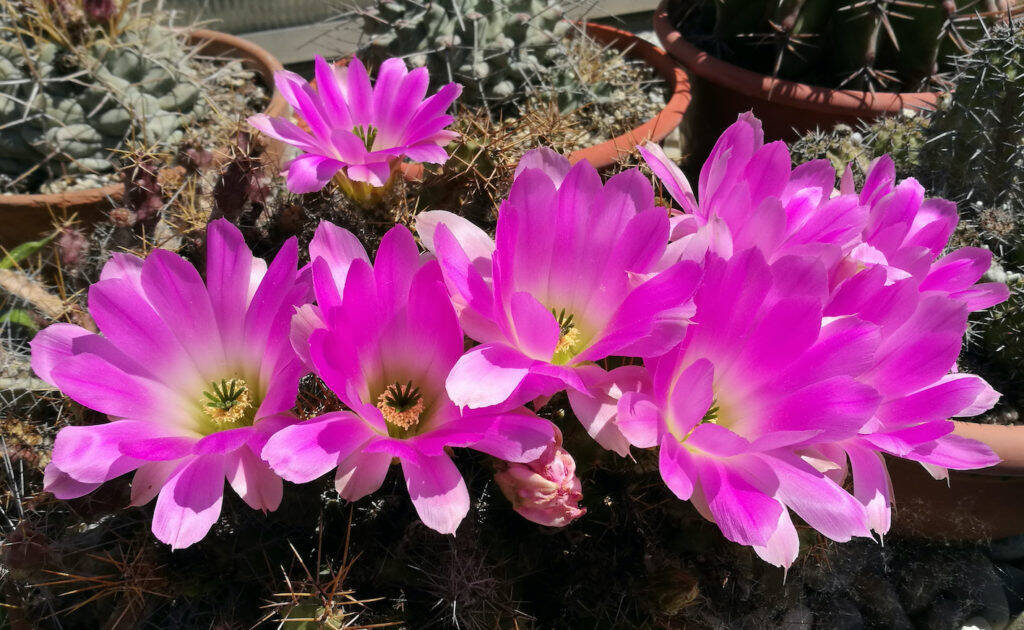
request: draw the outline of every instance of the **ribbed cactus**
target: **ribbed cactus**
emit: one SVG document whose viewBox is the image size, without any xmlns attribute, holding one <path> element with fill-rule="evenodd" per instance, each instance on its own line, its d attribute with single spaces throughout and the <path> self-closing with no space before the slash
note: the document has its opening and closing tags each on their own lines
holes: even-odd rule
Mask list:
<svg viewBox="0 0 1024 630">
<path fill-rule="evenodd" d="M 437 86 L 454 80 L 464 86 L 463 101 L 472 104 L 482 104 L 494 109 L 535 93 L 558 97 L 559 106 L 566 110 L 600 99 L 604 85 L 586 85 L 580 78 L 571 55 L 567 54 L 567 37 L 574 26 L 563 18 L 567 8 L 555 0 L 379 0 L 374 6 L 361 12 L 366 40 L 360 52 L 360 57 L 372 64 L 393 56 L 404 57 L 412 66 L 426 66 Z"/>
<path fill-rule="evenodd" d="M 19 190 L 33 190 L 41 182 L 67 175 L 109 171 L 114 168 L 111 151 L 122 147 L 126 139 L 152 146 L 169 146 L 176 142 L 203 107 L 197 78 L 187 62 L 189 53 L 182 35 L 147 18 L 127 20 L 122 30 L 79 25 L 88 30 L 89 36 L 54 37 L 54 29 L 69 26 L 65 23 L 40 25 L 35 21 L 52 20 L 53 16 L 23 9 L 30 4 L 0 1 L 0 23 L 18 26 L 0 30 L 0 190 L 16 183 Z"/>
<path fill-rule="evenodd" d="M 986 24 L 992 24 L 1003 18 L 1011 6 L 1019 6 L 1019 0 L 756 0 L 716 0 L 713 36 L 719 50 L 745 67 L 795 81 L 848 88 L 896 91 L 918 91 L 946 83 L 952 55 L 967 51 L 969 43 L 982 35 Z"/>
</svg>

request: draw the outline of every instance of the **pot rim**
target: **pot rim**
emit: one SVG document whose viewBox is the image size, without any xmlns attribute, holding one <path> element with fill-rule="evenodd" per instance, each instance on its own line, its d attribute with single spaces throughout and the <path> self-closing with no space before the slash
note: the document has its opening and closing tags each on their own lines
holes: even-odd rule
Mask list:
<svg viewBox="0 0 1024 630">
<path fill-rule="evenodd" d="M 201 28 L 188 30 L 188 38 L 190 43 L 201 45 L 200 51 L 208 47 L 217 47 L 226 50 L 238 50 L 242 57 L 254 63 L 256 71 L 262 76 L 268 87 L 273 89 L 271 97 L 264 111 L 267 115 L 279 116 L 287 113 L 288 105 L 281 94 L 274 86 L 274 71 L 283 70 L 283 66 L 276 58 L 263 48 L 245 39 L 226 33 L 209 29 Z M 65 208 L 70 211 L 75 211 L 77 207 L 95 205 L 107 199 L 117 202 L 122 198 L 124 184 L 116 183 L 107 186 L 54 193 L 22 194 L 0 194 L 0 213 L 6 211 L 27 208 L 42 210 L 49 208 Z"/>
<path fill-rule="evenodd" d="M 659 143 L 680 125 L 691 101 L 691 85 L 688 75 L 665 50 L 642 39 L 633 33 L 610 26 L 589 22 L 582 22 L 587 34 L 599 42 L 625 52 L 631 57 L 646 62 L 667 83 L 672 93 L 664 108 L 656 115 L 639 126 L 620 135 L 595 145 L 576 150 L 568 156 L 571 163 L 586 159 L 596 168 L 603 168 L 614 164 L 619 156 L 632 152 L 636 146 L 646 141 Z"/>
<path fill-rule="evenodd" d="M 722 86 L 745 96 L 773 102 L 781 105 L 798 107 L 812 111 L 853 115 L 882 112 L 897 113 L 905 109 L 933 109 L 943 92 L 870 92 L 857 90 L 828 88 L 781 79 L 754 72 L 720 59 L 690 43 L 675 26 L 669 16 L 668 6 L 676 0 L 662 0 L 653 16 L 654 29 L 664 47 L 670 55 L 701 78 Z"/>
</svg>

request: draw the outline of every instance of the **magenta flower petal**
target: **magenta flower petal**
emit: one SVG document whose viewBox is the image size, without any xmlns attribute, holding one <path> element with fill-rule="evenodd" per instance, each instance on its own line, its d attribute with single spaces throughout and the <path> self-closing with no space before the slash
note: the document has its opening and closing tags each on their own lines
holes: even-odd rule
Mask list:
<svg viewBox="0 0 1024 630">
<path fill-rule="evenodd" d="M 341 498 L 350 501 L 355 501 L 375 492 L 381 487 L 392 462 L 391 454 L 384 453 L 372 453 L 356 452 L 343 459 L 338 465 L 335 483 L 336 488 Z"/>
<path fill-rule="evenodd" d="M 836 541 L 845 542 L 853 536 L 869 536 L 867 516 L 863 505 L 825 475 L 814 469 L 796 455 L 777 453 L 759 456 L 768 463 L 779 482 L 777 497 L 819 532 Z"/>
<path fill-rule="evenodd" d="M 446 383 L 447 393 L 457 405 L 473 409 L 497 405 L 507 401 L 529 374 L 535 361 L 508 346 L 493 344 L 484 344 L 470 350 L 460 358 L 449 374 Z"/>
<path fill-rule="evenodd" d="M 119 449 L 122 454 L 130 458 L 147 461 L 174 461 L 191 454 L 197 445 L 196 437 L 185 437 L 171 436 L 169 437 L 156 437 L 134 440 L 125 440 L 119 444 Z"/>
<path fill-rule="evenodd" d="M 344 168 L 344 162 L 310 153 L 294 158 L 287 166 L 287 182 L 289 190 L 294 193 L 306 193 L 321 190 L 334 176 L 337 172 Z"/>
<path fill-rule="evenodd" d="M 194 458 L 179 469 L 170 477 L 159 493 L 154 513 L 152 528 L 154 534 L 158 539 L 176 549 L 188 547 L 202 539 L 219 517 L 223 496 L 225 462 L 223 455 L 206 455 Z"/>
<path fill-rule="evenodd" d="M 422 456 L 416 460 L 402 459 L 402 468 L 410 495 L 417 512 L 424 524 L 442 534 L 454 534 L 456 529 L 469 510 L 469 496 L 464 480 L 447 454 L 430 457 Z"/>
<path fill-rule="evenodd" d="M 208 325 L 217 320 L 208 291 L 196 269 L 179 256 L 166 250 L 157 249 L 150 255 L 142 269 L 142 283 L 147 299 L 153 306 L 155 311 L 164 321 L 176 323 L 171 329 L 197 365 L 222 364 L 226 360 L 218 327 Z"/>
<path fill-rule="evenodd" d="M 672 438 L 666 438 L 661 441 L 659 452 L 659 470 L 668 488 L 681 500 L 689 500 L 693 494 L 697 477 L 696 465 L 689 451 Z"/>
<path fill-rule="evenodd" d="M 76 354 L 54 368 L 52 372 L 55 382 L 65 394 L 77 402 L 108 415 L 125 418 L 158 417 L 165 414 L 168 408 L 176 409 L 177 403 L 172 392 L 165 386 L 148 378 L 128 373 L 96 354 Z"/>
<path fill-rule="evenodd" d="M 631 443 L 642 448 L 653 446 L 657 443 L 658 419 L 640 415 L 636 407 L 643 405 L 643 400 L 631 405 L 631 394 L 643 394 L 644 400 L 650 388 L 650 380 L 646 370 L 638 366 L 623 366 L 607 372 L 596 366 L 582 366 L 577 370 L 586 385 L 584 391 L 569 389 L 567 393 L 573 411 L 591 437 L 605 449 L 614 451 L 622 456 L 628 456 Z"/>
<path fill-rule="evenodd" d="M 276 475 L 265 462 L 261 460 L 249 448 L 244 448 L 225 454 L 225 471 L 228 481 L 236 493 L 253 509 L 272 511 L 276 510 L 280 504 L 283 494 L 283 484 L 281 478 Z"/>
<path fill-rule="evenodd" d="M 88 336 L 94 334 L 79 326 L 65 323 L 57 323 L 42 330 L 30 341 L 31 353 L 31 367 L 37 376 L 51 385 L 56 385 L 52 373 L 55 367 L 60 365 L 74 354 L 72 347 L 75 339 Z"/>
<path fill-rule="evenodd" d="M 553 314 L 531 295 L 525 292 L 517 292 L 511 296 L 510 308 L 512 316 L 516 324 L 516 334 L 520 346 L 526 355 L 539 360 L 546 361 L 551 359 L 559 340 L 560 334 L 558 323 Z"/>
<path fill-rule="evenodd" d="M 183 460 L 169 460 L 165 461 L 157 461 L 145 463 L 138 468 L 133 476 L 131 486 L 131 496 L 130 505 L 135 506 L 144 505 L 156 497 L 171 475 L 183 464 Z"/>
<path fill-rule="evenodd" d="M 892 492 L 890 480 L 881 454 L 853 442 L 845 447 L 849 457 L 853 474 L 854 496 L 865 506 L 869 525 L 872 530 L 884 535 L 889 530 L 891 522 L 891 508 Z"/>
<path fill-rule="evenodd" d="M 51 493 L 58 499 L 67 500 L 84 496 L 99 487 L 102 483 L 87 483 L 78 481 L 58 468 L 55 464 L 49 463 L 44 470 L 44 490 Z"/>
<path fill-rule="evenodd" d="M 697 203 L 691 186 L 683 173 L 675 163 L 668 159 L 661 147 L 652 142 L 648 142 L 638 148 L 646 164 L 655 174 L 675 201 L 685 212 L 693 214 L 697 211 Z"/>
<path fill-rule="evenodd" d="M 373 432 L 357 416 L 344 412 L 336 412 L 288 427 L 277 432 L 268 440 L 261 455 L 281 477 L 296 483 L 303 483 L 318 478 L 338 465 L 339 461 L 349 456 L 373 436 Z"/>
<path fill-rule="evenodd" d="M 982 442 L 966 438 L 953 434 L 948 434 L 931 442 L 921 445 L 904 456 L 908 459 L 937 466 L 959 470 L 967 470 L 985 468 L 998 464 L 1002 460 L 994 453 L 990 447 Z"/>
<path fill-rule="evenodd" d="M 738 543 L 750 545 L 765 545 L 776 527 L 780 515 L 784 508 L 779 502 L 754 486 L 738 472 L 714 459 L 701 459 L 696 465 L 702 488 L 709 510 L 725 537 Z"/>
<path fill-rule="evenodd" d="M 764 545 L 753 545 L 754 552 L 765 561 L 776 566 L 788 569 L 797 558 L 799 551 L 800 543 L 798 535 L 788 511 L 784 510 L 779 514 L 779 520 L 775 528 Z"/>
<path fill-rule="evenodd" d="M 314 71 L 318 93 L 322 100 L 322 108 L 331 127 L 336 128 L 347 128 L 353 126 L 352 116 L 338 77 L 337 70 L 320 55 L 316 55 L 314 61 Z"/>
<path fill-rule="evenodd" d="M 251 125 L 263 133 L 275 139 L 297 147 L 306 152 L 316 152 L 321 150 L 321 143 L 309 134 L 291 122 L 283 118 L 271 117 L 265 114 L 256 114 L 246 119 Z"/>
<path fill-rule="evenodd" d="M 560 154 L 547 147 L 539 147 L 526 152 L 520 159 L 514 173 L 514 178 L 518 178 L 526 169 L 535 169 L 544 173 L 557 187 L 561 186 L 571 167 L 569 160 Z"/>
</svg>

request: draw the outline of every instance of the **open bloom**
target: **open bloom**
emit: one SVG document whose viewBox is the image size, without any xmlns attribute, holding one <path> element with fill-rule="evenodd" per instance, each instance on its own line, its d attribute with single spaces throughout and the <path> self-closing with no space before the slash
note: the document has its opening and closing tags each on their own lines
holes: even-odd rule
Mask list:
<svg viewBox="0 0 1024 630">
<path fill-rule="evenodd" d="M 760 121 L 749 112 L 744 114 L 722 134 L 701 169 L 696 194 L 679 168 L 652 142 L 638 147 L 646 162 L 682 210 L 673 215 L 669 260 L 701 259 L 708 250 L 724 258 L 751 247 L 758 247 L 769 261 L 791 254 L 815 255 L 831 266 L 856 246 L 868 216 L 868 209 L 853 192 L 834 196 L 836 173 L 828 160 L 815 160 L 792 168 L 788 147 L 780 141 L 765 144 Z"/>
<path fill-rule="evenodd" d="M 32 367 L 38 375 L 80 404 L 110 416 L 111 422 L 92 426 L 70 426 L 59 431 L 45 476 L 45 489 L 64 499 L 83 496 L 108 480 L 134 470 L 131 504 L 140 506 L 158 495 L 152 527 L 155 536 L 175 548 L 187 547 L 203 538 L 220 514 L 225 476 L 234 490 L 254 509 L 273 510 L 281 503 L 282 482 L 257 455 L 272 432 L 295 421 L 290 414 L 304 368 L 288 343 L 287 330 L 295 306 L 307 301 L 308 287 L 297 279 L 297 250 L 294 238 L 287 242 L 269 268 L 247 248 L 239 230 L 223 219 L 209 224 L 206 284 L 194 267 L 175 254 L 158 248 L 144 260 L 115 253 L 89 292 L 89 309 L 102 335 L 68 324 L 55 324 L 41 331 L 32 342 Z"/>
<path fill-rule="evenodd" d="M 912 277 L 887 283 L 887 269 L 877 266 L 865 269 L 842 284 L 830 298 L 824 314 L 829 317 L 855 316 L 878 325 L 879 342 L 870 368 L 858 377 L 879 392 L 880 404 L 869 422 L 852 438 L 814 447 L 818 460 L 831 462 L 839 478 L 845 475 L 848 459 L 852 468 L 855 495 L 867 506 L 872 529 L 883 535 L 889 530 L 893 499 L 882 453 L 919 462 L 937 478 L 945 478 L 946 469 L 977 469 L 993 465 L 1000 460 L 986 444 L 953 434 L 954 424 L 948 418 L 975 416 L 991 408 L 1000 397 L 981 377 L 955 371 L 971 305 L 970 300 L 958 299 L 943 291 L 922 290 L 918 280 Z"/>
<path fill-rule="evenodd" d="M 423 261 L 411 233 L 401 225 L 393 228 L 384 236 L 372 267 L 352 234 L 326 222 L 319 229 L 310 250 L 320 254 L 311 264 L 318 309 L 296 316 L 298 345 L 308 335 L 309 359 L 315 371 L 350 410 L 326 414 L 282 430 L 270 438 L 261 454 L 279 475 L 293 482 L 308 482 L 336 468 L 336 486 L 343 499 L 356 500 L 379 489 L 394 457 L 400 462 L 412 501 L 424 524 L 442 533 L 453 533 L 470 508 L 467 488 L 445 447 L 466 446 L 508 461 L 531 462 L 554 442 L 554 425 L 522 409 L 461 411 L 445 394 L 444 380 L 463 352 L 464 337 L 436 261 Z"/>
<path fill-rule="evenodd" d="M 967 304 L 970 311 L 981 310 L 1005 300 L 1009 292 L 1003 283 L 977 283 L 991 263 L 991 253 L 981 248 L 961 248 L 940 258 L 958 221 L 955 203 L 939 198 L 926 198 L 924 189 L 913 177 L 896 182 L 895 166 L 890 156 L 881 156 L 871 164 L 860 192 L 855 189 L 852 171 L 848 166 L 836 189 L 836 173 L 828 160 L 816 160 L 791 168 L 789 151 L 783 142 L 764 143 L 760 121 L 747 112 L 724 132 L 701 169 L 696 195 L 681 170 L 652 142 L 639 148 L 646 162 L 682 210 L 674 215 L 669 260 L 700 259 L 707 250 L 724 257 L 748 247 L 758 247 L 770 261 L 789 254 L 815 255 L 827 265 L 833 288 L 868 267 L 881 267 L 889 283 L 909 277 L 918 278 L 921 291 L 939 291 Z"/>
<path fill-rule="evenodd" d="M 535 460 L 527 463 L 516 463 L 498 462 L 495 480 L 504 495 L 512 504 L 516 512 L 532 522 L 553 527 L 563 527 L 586 513 L 586 509 L 577 506 L 582 497 L 582 488 L 580 480 L 576 475 L 575 459 L 561 445 L 561 435 L 558 431 L 556 441 Z"/>
<path fill-rule="evenodd" d="M 429 213 L 417 224 L 422 241 L 435 253 L 469 335 L 481 343 L 459 359 L 447 381 L 448 393 L 456 404 L 471 408 L 520 403 L 568 388 L 575 413 L 604 446 L 621 451 L 629 446 L 614 432 L 603 434 L 594 423 L 593 406 L 578 403 L 593 396 L 603 371 L 593 363 L 612 355 L 653 356 L 669 351 L 683 336 L 693 304 L 688 301 L 701 276 L 700 265 L 685 260 L 653 273 L 665 251 L 670 227 L 665 209 L 655 206 L 651 184 L 635 169 L 613 176 L 605 185 L 592 165 L 583 160 L 570 168 L 569 161 L 547 149 L 538 149 L 523 156 L 508 197 L 499 210 L 495 242 L 448 213 Z"/>
<path fill-rule="evenodd" d="M 788 510 L 831 539 L 841 541 L 870 534 L 865 507 L 799 453 L 807 445 L 853 438 L 871 418 L 880 401 L 879 393 L 856 378 L 869 369 L 880 337 L 876 325 L 850 317 L 821 321 L 827 288 L 825 266 L 813 258 L 787 256 L 769 265 L 760 251 L 753 247 L 726 260 L 713 255 L 708 258 L 705 279 L 695 297 L 697 312 L 684 340 L 673 352 L 645 362 L 650 370 L 650 389 L 625 393 L 620 404 L 619 426 L 636 447 L 658 446 L 661 475 L 670 489 L 716 523 L 728 539 L 751 546 L 764 560 L 786 567 L 796 558 L 798 539 Z"/>
<path fill-rule="evenodd" d="M 858 194 L 860 203 L 869 210 L 857 244 L 845 257 L 834 274 L 833 283 L 838 284 L 868 267 L 884 269 L 887 284 L 906 278 L 916 278 L 921 292 L 937 292 L 964 303 L 971 312 L 984 309 L 1004 301 L 1008 296 L 1008 288 L 1002 282 L 977 283 L 991 265 L 992 255 L 986 248 L 963 247 L 942 256 L 958 221 L 955 203 L 939 198 L 926 198 L 924 188 L 912 177 L 896 183 L 895 165 L 889 156 L 881 156 L 869 168 L 860 194 L 855 192 L 849 166 L 839 187 L 847 194 Z"/>
<path fill-rule="evenodd" d="M 461 86 L 452 82 L 424 100 L 429 81 L 427 70 L 420 67 L 409 72 L 401 58 L 391 58 L 381 64 L 376 82 L 373 86 L 361 61 L 354 57 L 344 66 L 332 66 L 318 55 L 315 60 L 316 89 L 294 72 L 282 71 L 275 72 L 276 86 L 308 128 L 308 132 L 286 119 L 257 114 L 248 119 L 253 126 L 269 136 L 298 148 L 302 153 L 287 165 L 287 185 L 293 193 L 320 191 L 337 173 L 341 186 L 350 194 L 358 183 L 376 188 L 385 186 L 402 158 L 442 164 L 449 157 L 442 147 L 456 137 L 456 133 L 446 129 L 454 119 L 444 113 L 461 92 Z"/>
</svg>

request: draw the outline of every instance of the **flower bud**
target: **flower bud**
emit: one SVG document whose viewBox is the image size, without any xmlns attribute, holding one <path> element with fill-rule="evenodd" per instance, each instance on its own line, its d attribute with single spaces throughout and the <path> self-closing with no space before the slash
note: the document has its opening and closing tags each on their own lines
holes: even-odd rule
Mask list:
<svg viewBox="0 0 1024 630">
<path fill-rule="evenodd" d="M 113 0 L 84 0 L 83 5 L 86 14 L 90 21 L 97 23 L 107 22 L 117 14 L 117 3 Z"/>
<path fill-rule="evenodd" d="M 572 455 L 561 446 L 561 434 L 556 432 L 556 441 L 536 460 L 524 464 L 499 461 L 495 479 L 502 492 L 521 516 L 535 523 L 555 527 L 563 527 L 584 514 L 587 509 L 577 506 L 582 497 L 581 483 L 575 472 L 575 463 Z"/>
</svg>

